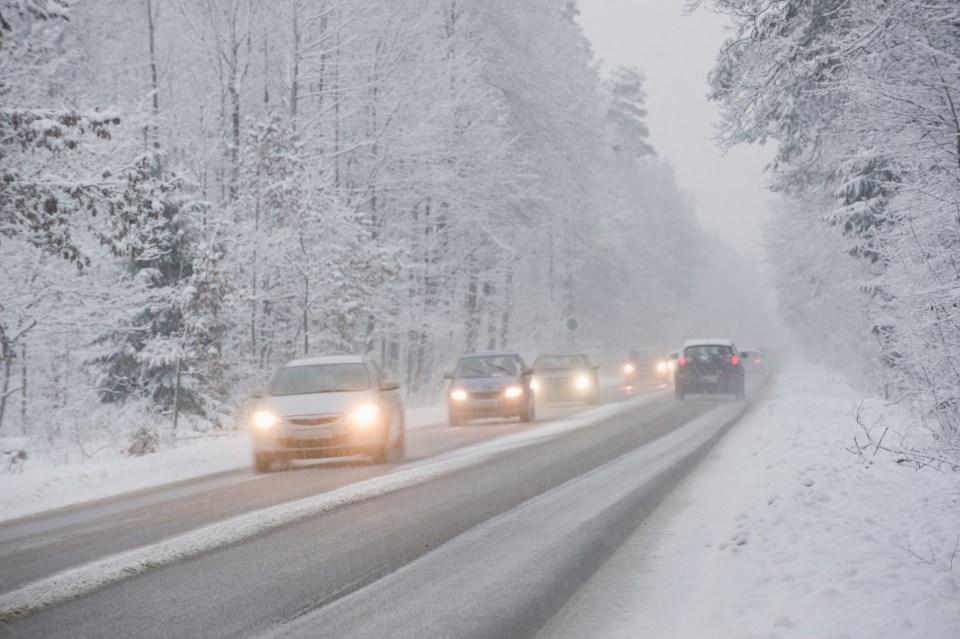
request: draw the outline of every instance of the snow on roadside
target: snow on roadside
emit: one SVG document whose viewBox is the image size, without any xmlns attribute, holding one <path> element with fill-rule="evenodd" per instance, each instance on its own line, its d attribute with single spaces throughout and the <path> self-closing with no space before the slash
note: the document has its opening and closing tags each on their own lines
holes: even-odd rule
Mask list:
<svg viewBox="0 0 960 639">
<path fill-rule="evenodd" d="M 55 509 L 193 478 L 239 469 L 251 465 L 251 444 L 245 432 L 235 435 L 228 435 L 193 443 L 147 455 L 99 460 L 69 466 L 33 468 L 30 463 L 25 464 L 23 473 L 0 475 L 0 522 Z"/>
<path fill-rule="evenodd" d="M 898 465 L 895 456 L 882 452 L 857 456 L 852 437 L 865 438 L 854 416 L 861 397 L 839 378 L 813 366 L 799 364 L 781 373 L 767 397 L 734 427 L 700 465 L 618 551 L 542 633 L 550 637 L 794 637 L 949 638 L 960 636 L 960 474 Z M 889 408 L 884 417 L 902 432 L 910 429 L 905 416 Z"/>
<path fill-rule="evenodd" d="M 239 471 L 252 466 L 251 442 L 247 433 L 237 433 L 186 444 L 149 455 L 88 461 L 82 464 L 55 467 L 41 466 L 31 460 L 24 464 L 22 473 L 0 475 L 0 522 L 131 492 L 229 471 Z M 446 413 L 444 405 L 407 409 L 407 428 L 420 428 L 444 422 Z"/>
</svg>

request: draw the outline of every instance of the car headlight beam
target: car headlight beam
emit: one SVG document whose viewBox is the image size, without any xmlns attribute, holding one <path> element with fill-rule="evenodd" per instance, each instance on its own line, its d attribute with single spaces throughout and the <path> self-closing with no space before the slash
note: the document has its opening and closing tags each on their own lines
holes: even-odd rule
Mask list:
<svg viewBox="0 0 960 639">
<path fill-rule="evenodd" d="M 519 386 L 511 386 L 506 388 L 504 393 L 506 398 L 513 398 L 521 396 L 523 393 L 523 389 Z"/>
<path fill-rule="evenodd" d="M 626 363 L 623 368 L 624 372 L 628 374 L 632 373 L 636 370 L 635 369 L 633 365 L 629 363 Z"/>
<path fill-rule="evenodd" d="M 585 375 L 579 375 L 575 381 L 575 385 L 578 390 L 587 390 L 591 385 L 589 377 Z"/>
<path fill-rule="evenodd" d="M 377 419 L 379 415 L 379 407 L 375 404 L 368 404 L 357 407 L 351 414 L 353 422 L 362 426 L 368 426 L 374 423 Z"/>
<path fill-rule="evenodd" d="M 465 390 L 460 389 L 456 389 L 451 391 L 450 398 L 455 401 L 463 401 L 467 399 L 467 394 Z"/>
<path fill-rule="evenodd" d="M 274 426 L 278 421 L 276 416 L 272 412 L 262 410 L 260 411 L 256 411 L 253 416 L 253 425 L 259 429 L 265 430 Z"/>
</svg>

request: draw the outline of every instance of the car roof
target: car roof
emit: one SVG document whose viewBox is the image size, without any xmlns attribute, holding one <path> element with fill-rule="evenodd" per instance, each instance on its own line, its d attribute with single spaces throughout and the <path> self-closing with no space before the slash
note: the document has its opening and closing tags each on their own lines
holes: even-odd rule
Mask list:
<svg viewBox="0 0 960 639">
<path fill-rule="evenodd" d="M 684 344 L 684 349 L 691 346 L 712 345 L 716 345 L 733 346 L 733 340 L 728 338 L 699 338 L 695 339 L 688 339 Z"/>
<path fill-rule="evenodd" d="M 461 358 L 483 357 L 504 356 L 519 356 L 519 353 L 512 351 L 476 351 L 478 352 L 465 353 L 461 355 Z"/>
<path fill-rule="evenodd" d="M 366 357 L 359 355 L 329 355 L 322 356 L 299 358 L 287 361 L 282 367 L 290 367 L 323 364 L 349 364 L 366 363 Z"/>
<path fill-rule="evenodd" d="M 546 353 L 538 355 L 536 359 L 552 357 L 588 357 L 583 353 L 570 352 L 568 353 Z"/>
</svg>

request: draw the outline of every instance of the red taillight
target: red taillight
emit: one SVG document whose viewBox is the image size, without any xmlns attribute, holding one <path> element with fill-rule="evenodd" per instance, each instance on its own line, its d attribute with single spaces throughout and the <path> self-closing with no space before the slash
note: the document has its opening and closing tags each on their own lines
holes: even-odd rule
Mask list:
<svg viewBox="0 0 960 639">
<path fill-rule="evenodd" d="M 758 364 L 762 363 L 762 360 L 760 358 L 756 358 L 752 361 L 756 364 Z"/>
<path fill-rule="evenodd" d="M 740 360 L 738 356 L 737 355 L 733 355 L 730 360 L 732 365 L 738 365 Z"/>
<path fill-rule="evenodd" d="M 687 361 L 685 357 L 681 357 L 678 361 L 679 365 L 682 366 L 686 365 Z"/>
</svg>

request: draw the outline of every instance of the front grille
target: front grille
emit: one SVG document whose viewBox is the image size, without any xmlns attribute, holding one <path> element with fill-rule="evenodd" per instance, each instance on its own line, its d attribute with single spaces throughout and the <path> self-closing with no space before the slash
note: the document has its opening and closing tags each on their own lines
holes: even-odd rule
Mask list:
<svg viewBox="0 0 960 639">
<path fill-rule="evenodd" d="M 497 399 L 500 395 L 500 391 L 477 391 L 471 393 L 471 398 L 479 400 L 486 400 Z"/>
<path fill-rule="evenodd" d="M 305 417 L 291 418 L 288 420 L 291 424 L 301 426 L 316 426 L 328 424 L 335 422 L 340 418 L 337 414 L 332 416 L 312 417 Z"/>
<path fill-rule="evenodd" d="M 341 435 L 327 438 L 317 439 L 309 439 L 283 438 L 278 441 L 282 448 L 291 449 L 324 448 L 347 444 L 348 440 L 346 436 Z"/>
</svg>

